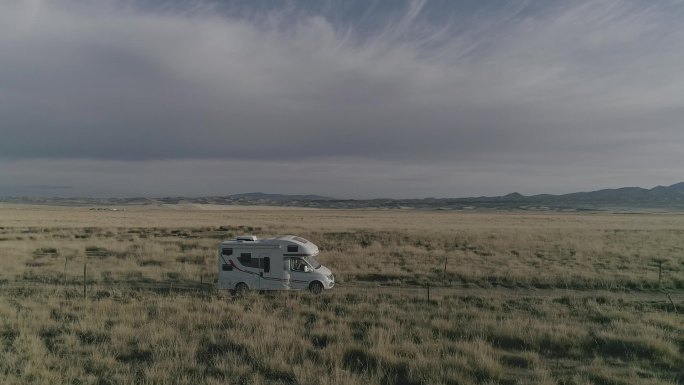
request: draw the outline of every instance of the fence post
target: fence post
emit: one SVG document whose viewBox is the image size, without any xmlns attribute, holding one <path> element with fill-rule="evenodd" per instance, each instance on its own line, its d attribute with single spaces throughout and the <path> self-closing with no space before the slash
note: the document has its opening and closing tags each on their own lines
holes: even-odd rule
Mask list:
<svg viewBox="0 0 684 385">
<path fill-rule="evenodd" d="M 660 260 L 658 261 L 659 269 L 659 286 L 661 286 L 662 276 L 662 260 Z"/>
<path fill-rule="evenodd" d="M 662 274 L 663 276 L 662 267 L 663 263 L 666 262 L 666 259 L 662 258 L 653 258 L 653 261 L 657 263 L 658 265 L 658 286 L 661 287 L 662 287 Z"/>
<path fill-rule="evenodd" d="M 87 265 L 88 264 L 84 263 L 83 274 L 83 294 L 85 300 L 87 293 L 87 282 Z"/>
<path fill-rule="evenodd" d="M 666 290 L 665 293 L 671 304 L 676 315 L 678 312 L 678 310 L 675 304 L 670 295 Z"/>
</svg>

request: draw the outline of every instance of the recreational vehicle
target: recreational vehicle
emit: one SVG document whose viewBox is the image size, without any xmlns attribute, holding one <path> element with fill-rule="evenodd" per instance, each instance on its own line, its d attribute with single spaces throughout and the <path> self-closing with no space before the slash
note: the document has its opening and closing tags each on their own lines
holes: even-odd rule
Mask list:
<svg viewBox="0 0 684 385">
<path fill-rule="evenodd" d="M 261 239 L 251 236 L 242 236 L 222 242 L 218 251 L 218 288 L 234 290 L 239 296 L 248 290 L 300 290 L 307 289 L 316 294 L 320 293 L 325 289 L 331 289 L 335 283 L 334 276 L 330 270 L 318 262 L 315 257 L 319 252 L 318 246 L 301 237 L 291 235 L 275 238 Z"/>
</svg>

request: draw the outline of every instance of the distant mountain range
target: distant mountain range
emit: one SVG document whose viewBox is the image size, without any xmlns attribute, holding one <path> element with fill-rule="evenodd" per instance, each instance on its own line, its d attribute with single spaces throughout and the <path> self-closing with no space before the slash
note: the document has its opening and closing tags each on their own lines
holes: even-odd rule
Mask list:
<svg viewBox="0 0 684 385">
<path fill-rule="evenodd" d="M 271 194 L 259 192 L 254 192 L 252 193 L 246 193 L 230 195 L 229 197 L 233 199 L 250 201 L 254 201 L 265 200 L 277 202 L 300 201 L 325 201 L 336 200 L 336 198 L 329 197 L 316 195 L 297 195 L 275 194 Z"/>
<path fill-rule="evenodd" d="M 559 195 L 543 194 L 527 196 L 517 193 L 513 193 L 503 196 L 495 197 L 461 198 L 449 201 L 455 203 L 470 203 L 476 206 L 495 206 L 499 204 L 509 207 L 517 207 L 523 209 L 562 209 L 589 210 L 623 210 L 646 209 L 669 210 L 684 210 L 684 183 L 679 183 L 669 186 L 658 186 L 651 189 L 646 189 L 638 187 L 626 187 L 614 189 L 605 189 L 588 192 L 579 192 Z"/>
<path fill-rule="evenodd" d="M 399 199 L 340 199 L 316 195 L 298 195 L 270 194 L 258 192 L 220 196 L 198 197 L 173 197 L 151 198 L 144 197 L 128 198 L 43 198 L 21 197 L 3 198 L 2 201 L 11 203 L 51 204 L 89 206 L 96 205 L 156 205 L 189 203 L 198 204 L 292 206 L 300 207 L 349 209 L 350 208 L 452 210 L 475 210 L 480 209 L 501 210 L 558 211 L 580 211 L 597 210 L 630 211 L 652 210 L 661 211 L 684 211 L 684 182 L 666 186 L 660 186 L 650 189 L 631 187 L 555 195 L 545 194 L 526 196 L 516 192 L 502 196 L 488 197 Z"/>
</svg>

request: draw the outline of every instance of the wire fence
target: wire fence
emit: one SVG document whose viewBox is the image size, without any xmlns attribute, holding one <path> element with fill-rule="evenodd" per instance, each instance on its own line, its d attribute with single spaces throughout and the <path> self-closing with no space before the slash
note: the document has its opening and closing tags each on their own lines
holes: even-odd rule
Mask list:
<svg viewBox="0 0 684 385">
<path fill-rule="evenodd" d="M 345 282 L 336 284 L 333 289 L 325 291 L 324 296 L 367 295 L 398 295 L 425 300 L 436 303 L 447 298 L 460 297 L 487 297 L 507 299 L 534 298 L 551 300 L 561 298 L 579 298 L 612 299 L 627 301 L 653 302 L 668 305 L 676 312 L 684 308 L 684 291 L 659 290 L 655 291 L 603 290 L 547 289 L 493 287 L 487 288 L 458 285 L 445 286 L 421 285 L 387 285 L 362 282 Z M 231 291 L 218 288 L 211 278 L 204 276 L 195 281 L 89 281 L 86 270 L 80 281 L 71 277 L 61 282 L 35 279 L 9 280 L 0 280 L 0 295 L 29 296 L 39 293 L 46 293 L 65 296 L 69 298 L 85 298 L 96 299 L 130 295 L 137 293 L 200 297 L 220 296 Z"/>
</svg>

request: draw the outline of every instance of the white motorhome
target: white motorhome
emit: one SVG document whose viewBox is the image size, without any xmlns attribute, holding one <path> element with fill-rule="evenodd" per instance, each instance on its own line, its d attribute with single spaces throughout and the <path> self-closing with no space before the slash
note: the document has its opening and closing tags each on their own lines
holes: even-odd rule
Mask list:
<svg viewBox="0 0 684 385">
<path fill-rule="evenodd" d="M 275 238 L 261 239 L 251 236 L 242 236 L 222 242 L 218 251 L 218 288 L 234 290 L 238 294 L 242 294 L 248 290 L 300 290 L 307 289 L 317 294 L 326 289 L 331 289 L 335 283 L 334 276 L 330 270 L 318 262 L 315 257 L 319 252 L 318 246 L 301 237 L 291 235 Z"/>
</svg>

